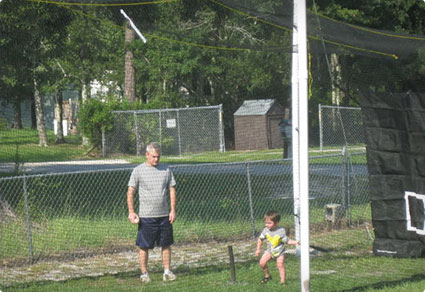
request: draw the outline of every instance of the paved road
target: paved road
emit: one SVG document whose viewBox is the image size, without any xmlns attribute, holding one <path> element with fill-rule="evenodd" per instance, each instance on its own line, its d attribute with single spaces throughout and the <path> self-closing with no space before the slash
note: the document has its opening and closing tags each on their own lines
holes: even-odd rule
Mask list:
<svg viewBox="0 0 425 292">
<path fill-rule="evenodd" d="M 290 199 L 293 197 L 292 184 L 292 164 L 275 161 L 245 162 L 235 163 L 219 163 L 199 164 L 171 165 L 175 175 L 235 175 L 246 176 L 250 175 L 252 179 L 260 183 L 269 176 L 268 184 L 270 189 L 275 190 L 268 195 L 274 199 Z M 138 164 L 131 164 L 124 160 L 115 160 L 101 161 L 97 160 L 95 161 L 80 161 L 60 162 L 38 163 L 30 163 L 24 164 L 23 170 L 27 175 L 77 173 L 77 172 L 108 171 L 123 169 L 127 169 L 129 173 Z M 310 199 L 315 199 L 330 196 L 337 196 L 342 194 L 343 182 L 343 177 L 347 174 L 343 164 L 323 164 L 311 164 L 309 168 L 309 187 Z M 368 171 L 366 165 L 352 165 L 351 170 L 351 174 L 355 176 L 351 178 L 351 185 L 363 188 L 367 183 Z M 0 164 L 0 172 L 13 172 L 14 168 L 14 164 Z M 280 179 L 273 179 L 279 175 Z M 0 182 L 4 179 L 0 178 Z M 12 178 L 4 178 L 7 180 Z"/>
<path fill-rule="evenodd" d="M 248 170 L 251 175 L 267 175 L 288 174 L 292 174 L 292 166 L 287 164 L 263 162 L 252 162 L 248 163 L 233 163 L 223 164 L 219 163 L 215 164 L 191 164 L 175 166 L 173 168 L 175 173 L 189 174 L 227 174 L 247 174 Z M 26 163 L 19 169 L 27 174 L 62 173 L 74 172 L 93 171 L 124 169 L 133 169 L 138 164 L 133 164 L 121 159 L 122 160 L 109 160 L 103 161 L 99 160 L 85 161 L 52 162 L 32 163 Z M 310 164 L 310 175 L 319 174 L 317 175 L 340 176 L 344 176 L 344 170 L 343 165 L 327 164 Z M 353 165 L 351 169 L 352 174 L 366 176 L 368 173 L 366 165 Z M 2 163 L 0 166 L 0 173 L 13 172 L 15 167 L 14 163 Z"/>
<path fill-rule="evenodd" d="M 135 164 L 128 163 L 126 160 L 109 160 L 105 161 L 97 160 L 93 160 L 89 161 L 77 161 L 55 162 L 26 163 L 19 169 L 27 174 L 54 173 L 80 172 L 81 171 L 91 171 L 110 170 L 115 169 L 134 168 Z M 15 163 L 0 163 L 0 173 L 9 173 L 15 170 Z"/>
</svg>

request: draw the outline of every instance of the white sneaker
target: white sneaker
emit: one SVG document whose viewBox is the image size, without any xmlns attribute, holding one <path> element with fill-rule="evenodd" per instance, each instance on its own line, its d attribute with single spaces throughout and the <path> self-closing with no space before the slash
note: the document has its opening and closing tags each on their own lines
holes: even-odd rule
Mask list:
<svg viewBox="0 0 425 292">
<path fill-rule="evenodd" d="M 164 272 L 163 277 L 163 281 L 172 281 L 176 280 L 176 276 L 173 272 L 169 271 L 165 271 L 167 272 Z"/>
<path fill-rule="evenodd" d="M 145 283 L 149 283 L 150 282 L 150 278 L 148 273 L 147 272 L 140 275 L 140 277 L 141 281 Z"/>
</svg>

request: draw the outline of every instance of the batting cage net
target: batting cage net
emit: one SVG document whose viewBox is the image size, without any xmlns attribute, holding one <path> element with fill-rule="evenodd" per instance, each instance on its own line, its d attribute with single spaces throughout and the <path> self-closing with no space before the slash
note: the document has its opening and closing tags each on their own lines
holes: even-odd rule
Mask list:
<svg viewBox="0 0 425 292">
<path fill-rule="evenodd" d="M 294 16 L 293 0 L 159 0 L 149 1 L 103 0 L 0 0 L 0 291 L 308 291 L 422 291 L 425 286 L 425 175 L 424 158 L 425 126 L 425 3 L 421 1 L 307 1 L 308 95 L 308 180 L 295 183 L 309 184 L 309 220 L 309 282 L 302 283 L 300 247 L 304 248 L 294 196 L 293 129 L 291 102 L 292 56 L 298 52 L 298 44 L 293 44 Z M 263 228 L 271 219 L 272 210 L 281 215 L 272 231 Z M 272 248 L 280 248 L 285 242 L 283 254 L 272 256 Z"/>
</svg>

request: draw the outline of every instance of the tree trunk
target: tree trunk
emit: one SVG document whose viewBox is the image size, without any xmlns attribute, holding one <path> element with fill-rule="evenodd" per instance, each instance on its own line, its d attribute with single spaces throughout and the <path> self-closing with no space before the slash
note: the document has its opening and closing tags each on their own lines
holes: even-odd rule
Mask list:
<svg viewBox="0 0 425 292">
<path fill-rule="evenodd" d="M 332 104 L 336 105 L 340 105 L 344 97 L 344 93 L 341 89 L 342 83 L 342 71 L 341 66 L 338 55 L 334 53 L 332 54 L 331 55 L 331 70 L 333 78 L 332 87 Z"/>
<path fill-rule="evenodd" d="M 55 112 L 54 110 L 55 115 L 55 119 L 57 123 L 57 130 L 55 144 L 61 144 L 65 143 L 63 127 L 63 90 L 59 89 L 56 96 L 55 97 Z"/>
<path fill-rule="evenodd" d="M 344 97 L 344 93 L 341 89 L 342 83 L 342 74 L 340 61 L 338 55 L 332 52 L 331 57 L 331 62 L 330 62 L 332 77 L 333 77 L 332 84 L 332 104 L 335 105 L 340 106 L 342 102 Z M 332 127 L 334 132 L 337 132 L 340 127 L 339 116 L 339 112 L 334 108 L 332 111 Z"/>
<path fill-rule="evenodd" d="M 126 23 L 125 36 L 126 53 L 125 58 L 125 84 L 124 93 L 130 103 L 132 103 L 136 100 L 135 93 L 135 71 L 133 63 L 133 59 L 134 57 L 132 52 L 130 46 L 133 41 L 135 37 L 135 32 L 130 26 L 128 22 Z"/>
<path fill-rule="evenodd" d="M 37 127 L 37 121 L 36 117 L 35 102 L 33 97 L 31 100 L 31 129 L 34 129 L 34 131 Z"/>
<path fill-rule="evenodd" d="M 17 96 L 15 96 L 14 103 L 14 107 L 15 111 L 14 120 L 12 128 L 18 129 L 22 129 L 23 128 L 22 121 L 22 114 L 21 103 L 21 99 Z"/>
<path fill-rule="evenodd" d="M 42 97 L 38 89 L 38 85 L 35 79 L 34 81 L 34 97 L 36 113 L 37 123 L 37 128 L 39 135 L 39 146 L 42 147 L 46 147 L 48 146 L 47 141 L 47 137 L 45 125 L 44 116 L 42 105 Z"/>
<path fill-rule="evenodd" d="M 90 83 L 83 80 L 83 84 L 81 92 L 81 104 L 83 104 L 86 100 L 90 98 Z M 81 133 L 82 135 L 82 145 L 85 146 L 89 146 L 90 144 L 89 138 L 83 135 L 85 134 Z"/>
</svg>

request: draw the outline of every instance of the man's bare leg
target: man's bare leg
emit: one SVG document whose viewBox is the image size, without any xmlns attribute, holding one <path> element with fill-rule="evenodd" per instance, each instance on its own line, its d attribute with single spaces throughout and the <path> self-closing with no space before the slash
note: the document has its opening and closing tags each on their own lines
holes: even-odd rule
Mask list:
<svg viewBox="0 0 425 292">
<path fill-rule="evenodd" d="M 171 247 L 169 246 L 167 247 L 163 247 L 162 250 L 162 258 L 164 270 L 163 279 L 165 281 L 172 281 L 176 280 L 176 275 L 170 271 L 171 259 Z"/>
<path fill-rule="evenodd" d="M 171 247 L 169 246 L 167 247 L 162 247 L 162 258 L 164 270 L 170 270 L 171 258 Z"/>
<path fill-rule="evenodd" d="M 139 253 L 139 260 L 141 272 L 143 274 L 147 272 L 147 266 L 148 262 L 149 250 L 147 249 L 140 248 Z"/>
</svg>

